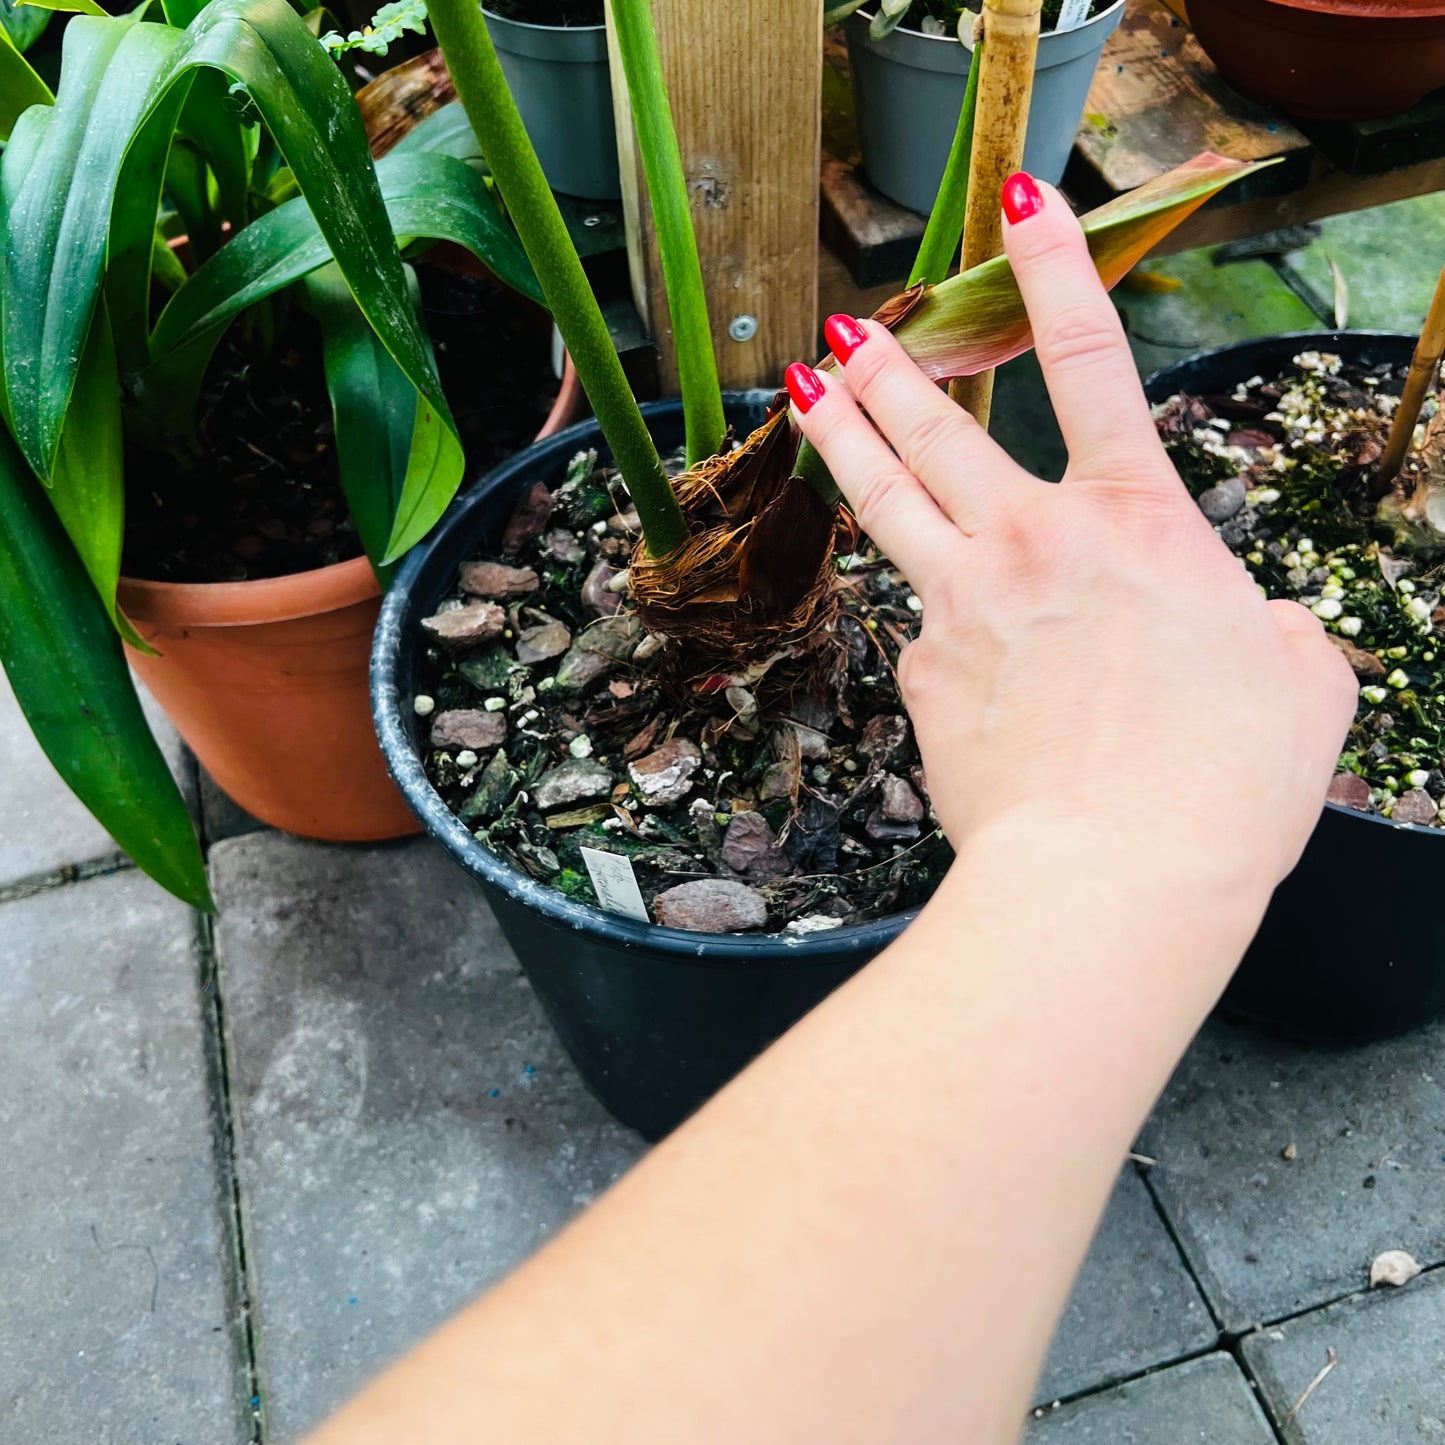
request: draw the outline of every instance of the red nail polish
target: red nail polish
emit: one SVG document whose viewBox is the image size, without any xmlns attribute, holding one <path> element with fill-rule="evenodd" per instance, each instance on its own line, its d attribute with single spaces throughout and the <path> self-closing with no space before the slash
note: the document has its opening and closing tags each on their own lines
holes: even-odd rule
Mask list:
<svg viewBox="0 0 1445 1445">
<path fill-rule="evenodd" d="M 828 344 L 840 363 L 846 363 L 855 350 L 867 340 L 868 334 L 855 318 L 842 314 L 835 314 L 828 318 L 824 326 L 824 334 Z"/>
<path fill-rule="evenodd" d="M 1043 197 L 1032 177 L 1025 172 L 1017 172 L 1006 180 L 1002 189 L 1002 206 L 1009 224 L 1016 224 L 1032 216 L 1042 209 Z"/>
<path fill-rule="evenodd" d="M 786 386 L 792 401 L 800 414 L 806 414 L 825 394 L 824 384 L 816 371 L 802 363 L 792 363 L 785 372 Z"/>
</svg>

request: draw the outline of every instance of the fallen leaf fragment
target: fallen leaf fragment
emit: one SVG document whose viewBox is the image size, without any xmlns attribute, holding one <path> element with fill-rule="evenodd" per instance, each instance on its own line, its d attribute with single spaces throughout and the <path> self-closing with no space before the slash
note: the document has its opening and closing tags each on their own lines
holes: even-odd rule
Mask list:
<svg viewBox="0 0 1445 1445">
<path fill-rule="evenodd" d="M 1421 1273 L 1422 1268 L 1412 1255 L 1403 1250 L 1388 1250 L 1376 1256 L 1370 1266 L 1369 1283 L 1371 1289 L 1385 1285 L 1401 1287 Z"/>
</svg>

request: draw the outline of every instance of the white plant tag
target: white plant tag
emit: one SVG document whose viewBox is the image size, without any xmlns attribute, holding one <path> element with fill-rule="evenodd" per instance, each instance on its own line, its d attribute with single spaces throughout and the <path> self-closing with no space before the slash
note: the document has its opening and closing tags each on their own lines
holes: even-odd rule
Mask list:
<svg viewBox="0 0 1445 1445">
<path fill-rule="evenodd" d="M 608 911 L 646 923 L 650 921 L 630 860 L 624 856 L 607 851 L 581 847 L 581 852 L 601 907 Z"/>
<path fill-rule="evenodd" d="M 1054 33 L 1068 32 L 1083 24 L 1088 15 L 1090 0 L 1063 0 L 1059 19 Z"/>
</svg>

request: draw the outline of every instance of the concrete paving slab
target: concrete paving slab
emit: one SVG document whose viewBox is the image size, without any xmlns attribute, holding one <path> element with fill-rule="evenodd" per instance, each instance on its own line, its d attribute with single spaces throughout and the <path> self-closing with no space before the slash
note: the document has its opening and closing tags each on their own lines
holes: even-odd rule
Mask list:
<svg viewBox="0 0 1445 1445">
<path fill-rule="evenodd" d="M 627 1168 L 644 1149 L 639 1139 L 610 1120 L 573 1073 L 474 884 L 426 841 L 366 848 L 323 845 L 265 832 L 221 843 L 212 852 L 237 1130 L 237 1148 L 264 1405 L 272 1442 L 292 1441 L 354 1391 L 364 1380 L 505 1272 Z"/>
<path fill-rule="evenodd" d="M 5 759 L 4 806 L 0 810 L 0 887 L 51 873 L 66 865 L 93 860 L 116 852 L 115 844 L 60 779 L 33 736 L 4 674 L 0 671 L 0 758 Z M 153 731 L 189 802 L 195 799 L 194 766 L 178 735 L 152 698 L 142 690 L 142 703 Z"/>
<path fill-rule="evenodd" d="M 1364 1297 L 1355 1297 L 1251 1336 L 1242 1343 L 1247 1365 L 1258 1379 L 1265 1403 L 1289 1445 L 1435 1445 L 1445 1437 L 1445 1272 L 1433 1272 L 1398 1290 L 1386 1288 Z M 1320 1371 L 1329 1364 L 1331 1348 L 1336 1361 L 1303 1404 L 1295 1408 Z"/>
<path fill-rule="evenodd" d="M 1438 193 L 1326 219 L 1322 224 L 1324 234 L 1306 250 L 1291 256 L 1288 263 L 1325 297 L 1332 297 L 1334 281 L 1330 258 L 1340 266 L 1348 294 L 1348 325 L 1358 328 L 1419 332 L 1438 278 L 1440 261 L 1440 237 L 1445 234 L 1445 193 Z"/>
<path fill-rule="evenodd" d="M 1385 1249 L 1404 1248 L 1426 1266 L 1445 1260 L 1445 1111 L 1445 1027 L 1436 1026 L 1387 1043 L 1353 1049 L 1305 1048 L 1216 1020 L 1207 1026 L 1175 1074 L 1143 1136 L 1142 1150 L 1160 1161 L 1149 1177 L 1202 1286 L 1225 1328 L 1240 1331 L 1324 1304 L 1364 1286 L 1370 1260 Z"/>
<path fill-rule="evenodd" d="M 126 872 L 57 889 L 0 906 L 0 1438 L 15 1444 L 212 1445 L 247 1440 L 230 1240 L 217 1165 L 201 1015 L 194 915 L 136 872 Z"/>
<path fill-rule="evenodd" d="M 1155 1366 L 1206 1349 L 1215 1343 L 1218 1332 L 1141 1179 L 1131 1165 L 1122 1173 L 1059 1325 L 1034 1397 L 1040 1405 L 1140 1373 Z"/>
<path fill-rule="evenodd" d="M 1194 1445 L 1274 1445 L 1275 1439 L 1243 1374 L 1230 1356 L 1218 1353 L 1187 1362 L 1099 1394 L 1086 1397 L 1032 1420 L 1025 1433 L 1023 1445 Z"/>
</svg>

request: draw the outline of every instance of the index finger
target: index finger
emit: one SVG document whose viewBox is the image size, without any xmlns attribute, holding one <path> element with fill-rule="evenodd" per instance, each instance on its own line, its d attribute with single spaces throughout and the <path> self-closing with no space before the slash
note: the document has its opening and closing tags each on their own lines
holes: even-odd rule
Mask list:
<svg viewBox="0 0 1445 1445">
<path fill-rule="evenodd" d="M 1004 184 L 1004 244 L 1031 322 L 1035 348 L 1075 475 L 1119 477 L 1122 468 L 1146 476 L 1156 471 L 1162 454 L 1122 324 L 1094 265 L 1082 228 L 1057 190 L 1020 172 Z"/>
</svg>

